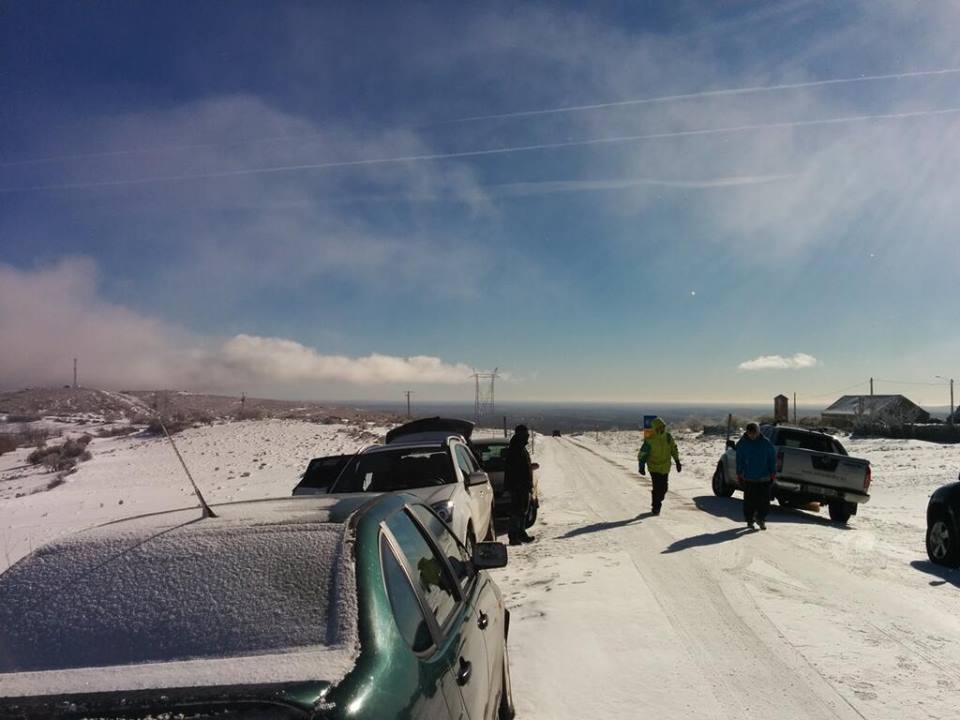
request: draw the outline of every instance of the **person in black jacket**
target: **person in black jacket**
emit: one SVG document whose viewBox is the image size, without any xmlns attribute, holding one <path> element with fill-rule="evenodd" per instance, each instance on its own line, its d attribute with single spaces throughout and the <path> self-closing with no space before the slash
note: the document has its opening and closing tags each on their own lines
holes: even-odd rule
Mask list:
<svg viewBox="0 0 960 720">
<path fill-rule="evenodd" d="M 511 511 L 508 535 L 511 546 L 531 542 L 535 539 L 527 534 L 525 527 L 530 505 L 533 485 L 533 473 L 530 456 L 526 447 L 529 440 L 529 429 L 523 424 L 517 426 L 506 453 L 504 486 L 510 492 L 511 502 Z"/>
</svg>

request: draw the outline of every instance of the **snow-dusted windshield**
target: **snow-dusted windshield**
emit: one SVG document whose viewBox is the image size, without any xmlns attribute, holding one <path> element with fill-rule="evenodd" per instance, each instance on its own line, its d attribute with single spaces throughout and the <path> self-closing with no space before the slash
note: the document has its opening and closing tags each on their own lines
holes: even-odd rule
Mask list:
<svg viewBox="0 0 960 720">
<path fill-rule="evenodd" d="M 456 482 L 450 454 L 446 448 L 409 448 L 383 451 L 356 456 L 344 470 L 329 492 L 386 492 L 434 486 Z"/>
</svg>

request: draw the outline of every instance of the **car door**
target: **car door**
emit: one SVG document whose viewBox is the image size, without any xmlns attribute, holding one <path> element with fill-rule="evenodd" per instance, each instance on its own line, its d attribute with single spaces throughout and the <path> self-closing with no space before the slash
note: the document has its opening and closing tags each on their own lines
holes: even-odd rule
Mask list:
<svg viewBox="0 0 960 720">
<path fill-rule="evenodd" d="M 483 644 L 486 664 L 483 673 L 485 678 L 482 682 L 480 677 L 471 678 L 472 686 L 468 687 L 469 683 L 462 685 L 461 690 L 465 704 L 470 707 L 482 697 L 484 703 L 481 718 L 495 718 L 502 668 L 505 631 L 504 622 L 505 612 L 501 596 L 487 574 L 475 570 L 465 547 L 435 514 L 423 506 L 411 506 L 412 513 L 421 526 L 433 540 L 436 547 L 445 558 L 463 596 L 467 611 L 464 615 L 462 645 L 470 643 L 478 635 Z"/>
<path fill-rule="evenodd" d="M 492 489 L 489 482 L 477 485 L 468 485 L 469 475 L 480 470 L 480 469 L 469 449 L 461 443 L 454 443 L 453 449 L 458 467 L 461 473 L 463 486 L 469 499 L 471 514 L 474 519 L 474 526 L 477 539 L 482 539 L 486 536 L 492 520 Z"/>
<path fill-rule="evenodd" d="M 458 694 L 470 720 L 484 720 L 488 715 L 489 675 L 485 641 L 477 625 L 475 612 L 463 592 L 463 578 L 457 576 L 469 570 L 468 563 L 457 569 L 432 535 L 406 511 L 396 514 L 387 521 L 387 526 L 403 556 L 405 564 L 435 635 L 437 653 L 446 659 L 446 671 L 441 683 L 448 707 L 455 707 L 454 699 Z M 418 505 L 425 512 L 445 529 L 443 523 L 430 511 Z"/>
</svg>

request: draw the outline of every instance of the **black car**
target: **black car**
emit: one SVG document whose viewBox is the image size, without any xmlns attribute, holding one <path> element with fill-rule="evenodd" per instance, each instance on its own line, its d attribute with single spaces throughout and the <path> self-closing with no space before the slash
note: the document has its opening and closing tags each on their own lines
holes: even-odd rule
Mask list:
<svg viewBox="0 0 960 720">
<path fill-rule="evenodd" d="M 930 560 L 935 563 L 951 567 L 960 566 L 960 481 L 941 486 L 931 495 L 927 509 L 926 549 Z"/>
</svg>

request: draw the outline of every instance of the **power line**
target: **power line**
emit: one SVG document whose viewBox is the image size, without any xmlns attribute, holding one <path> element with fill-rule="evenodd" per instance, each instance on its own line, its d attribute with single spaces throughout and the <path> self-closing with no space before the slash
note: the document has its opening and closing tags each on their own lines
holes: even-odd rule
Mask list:
<svg viewBox="0 0 960 720">
<path fill-rule="evenodd" d="M 898 120 L 958 114 L 960 107 L 931 110 L 884 114 L 845 116 L 833 118 L 753 124 L 715 128 L 599 138 L 588 138 L 583 140 L 536 144 L 444 153 L 439 153 L 263 167 L 204 173 L 157 176 L 129 179 L 0 188 L 0 194 L 28 192 L 102 188 L 193 180 L 216 179 L 261 174 L 272 174 L 314 170 L 320 170 L 469 158 L 582 147 L 619 144 L 651 140 L 739 133 L 760 130 L 797 128 L 848 124 L 870 121 Z"/>
<path fill-rule="evenodd" d="M 941 386 L 945 383 L 939 382 L 928 382 L 908 381 L 888 380 L 890 379 L 874 378 L 878 382 L 882 382 L 897 385 L 907 385 L 930 386 Z"/>
<path fill-rule="evenodd" d="M 865 385 L 869 385 L 869 381 L 861 381 L 850 386 L 830 392 L 817 395 L 809 395 L 803 394 L 802 397 L 809 399 L 816 399 L 826 397 L 835 397 L 849 390 Z"/>
</svg>

